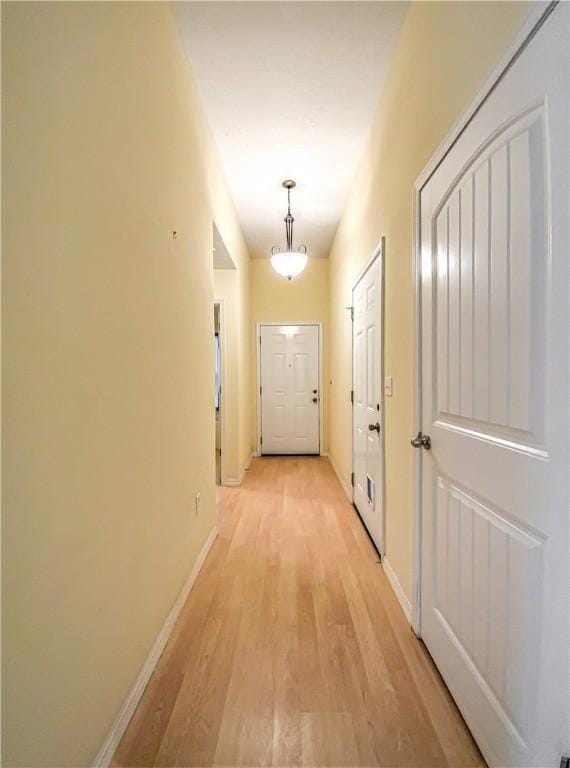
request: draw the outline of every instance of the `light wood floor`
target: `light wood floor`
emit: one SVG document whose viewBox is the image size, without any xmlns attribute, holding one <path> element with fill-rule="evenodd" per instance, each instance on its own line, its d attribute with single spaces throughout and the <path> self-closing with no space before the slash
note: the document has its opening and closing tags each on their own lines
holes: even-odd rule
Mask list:
<svg viewBox="0 0 570 768">
<path fill-rule="evenodd" d="M 255 460 L 241 488 L 220 488 L 219 535 L 184 608 L 174 632 L 116 754 L 114 766 L 454 766 L 484 766 L 484 762 L 421 642 L 412 634 L 360 522 L 327 461 L 320 458 L 271 458 Z"/>
</svg>

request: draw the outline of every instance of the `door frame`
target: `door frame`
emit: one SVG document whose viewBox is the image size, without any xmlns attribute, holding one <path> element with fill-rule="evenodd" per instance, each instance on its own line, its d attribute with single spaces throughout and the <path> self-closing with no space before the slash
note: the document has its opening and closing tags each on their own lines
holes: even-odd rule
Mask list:
<svg viewBox="0 0 570 768">
<path fill-rule="evenodd" d="M 324 449 L 324 408 L 323 385 L 323 326 L 322 321 L 289 321 L 280 321 L 256 322 L 255 328 L 256 366 L 256 456 L 262 456 L 261 445 L 262 428 L 261 409 L 261 357 L 260 353 L 261 339 L 261 327 L 266 326 L 280 326 L 284 325 L 295 326 L 318 326 L 318 369 L 319 425 L 319 456 L 326 455 Z"/>
<path fill-rule="evenodd" d="M 385 557 L 386 529 L 385 488 L 385 408 L 384 385 L 384 344 L 385 340 L 384 323 L 385 311 L 384 307 L 385 299 L 384 285 L 385 281 L 385 237 L 382 236 L 351 285 L 351 391 L 355 392 L 354 371 L 354 308 L 353 301 L 355 288 L 375 262 L 379 260 L 380 299 L 379 305 L 378 322 L 380 330 L 381 349 L 380 364 L 380 388 L 379 395 L 381 406 L 382 423 L 380 437 L 379 468 L 382 481 L 379 489 L 380 495 L 382 514 L 381 528 L 382 532 L 382 549 L 379 553 L 381 561 Z M 354 473 L 354 406 L 351 402 L 351 472 Z M 356 510 L 354 502 L 354 487 L 351 482 L 352 503 Z"/>
<path fill-rule="evenodd" d="M 224 298 L 214 298 L 213 305 L 219 305 L 219 320 L 220 324 L 219 339 L 220 361 L 220 445 L 221 452 L 220 461 L 220 482 L 223 487 L 227 479 L 225 473 L 224 458 L 226 450 L 225 442 L 226 438 L 225 419 L 226 421 L 226 398 L 227 384 L 226 377 L 227 369 L 225 357 L 227 348 L 226 339 L 225 306 Z"/>
<path fill-rule="evenodd" d="M 467 108 L 451 128 L 415 182 L 413 188 L 413 236 L 412 261 L 414 324 L 413 380 L 414 384 L 413 411 L 413 436 L 422 430 L 422 357 L 421 252 L 421 192 L 451 149 L 487 99 L 516 61 L 558 4 L 558 0 L 546 4 L 540 0 L 534 0 L 517 34 Z M 413 548 L 412 571 L 412 629 L 417 636 L 421 638 L 421 547 L 421 531 L 422 521 L 421 494 L 423 451 L 414 450 L 413 496 Z"/>
</svg>

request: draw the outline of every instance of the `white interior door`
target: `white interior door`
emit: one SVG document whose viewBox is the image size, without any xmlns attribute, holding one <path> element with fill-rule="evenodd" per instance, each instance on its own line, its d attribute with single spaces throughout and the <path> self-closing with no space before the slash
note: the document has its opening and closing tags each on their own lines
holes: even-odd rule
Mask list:
<svg viewBox="0 0 570 768">
<path fill-rule="evenodd" d="M 353 289 L 353 462 L 354 502 L 379 552 L 383 553 L 383 495 L 382 491 L 383 477 L 382 435 L 383 423 L 381 385 L 383 335 L 381 325 L 382 309 L 381 305 L 382 297 L 380 277 L 380 258 L 376 258 Z"/>
<path fill-rule="evenodd" d="M 422 431 L 431 437 L 431 450 L 422 450 L 421 634 L 490 766 L 559 766 L 561 756 L 569 754 L 570 641 L 568 440 L 569 430 L 569 252 L 568 49 L 569 5 L 561 2 L 489 96 L 421 192 L 422 373 Z"/>
<path fill-rule="evenodd" d="M 319 454 L 319 329 L 317 325 L 262 325 L 260 335 L 261 389 L 261 453 L 266 454 Z"/>
</svg>

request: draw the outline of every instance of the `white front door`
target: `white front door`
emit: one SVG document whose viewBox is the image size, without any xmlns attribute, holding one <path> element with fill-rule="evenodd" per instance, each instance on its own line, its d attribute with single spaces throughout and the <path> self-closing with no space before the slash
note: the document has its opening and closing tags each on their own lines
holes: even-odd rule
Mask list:
<svg viewBox="0 0 570 768">
<path fill-rule="evenodd" d="M 381 388 L 382 350 L 381 306 L 380 256 L 370 266 L 354 287 L 352 303 L 354 315 L 353 320 L 353 466 L 354 502 L 367 529 L 379 552 L 383 552 L 382 436 L 383 422 Z"/>
<path fill-rule="evenodd" d="M 569 252 L 568 49 L 569 5 L 561 2 L 493 90 L 421 192 L 422 375 L 422 432 L 431 437 L 431 449 L 422 450 L 421 634 L 490 766 L 560 766 L 561 755 L 569 755 L 570 636 L 569 569 Z"/>
<path fill-rule="evenodd" d="M 262 454 L 319 454 L 319 329 L 317 325 L 262 325 L 260 335 L 260 346 L 261 450 Z"/>
</svg>

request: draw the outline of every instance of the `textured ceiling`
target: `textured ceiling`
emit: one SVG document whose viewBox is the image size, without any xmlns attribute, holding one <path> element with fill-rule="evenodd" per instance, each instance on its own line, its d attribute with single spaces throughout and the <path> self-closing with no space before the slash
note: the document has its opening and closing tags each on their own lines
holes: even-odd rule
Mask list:
<svg viewBox="0 0 570 768">
<path fill-rule="evenodd" d="M 179 2 L 172 4 L 191 70 L 197 84 L 252 257 L 268 257 L 272 244 L 284 245 L 283 217 L 286 211 L 286 193 L 281 187 L 281 180 L 292 177 L 299 184 L 292 194 L 292 207 L 295 218 L 295 244 L 306 243 L 310 256 L 326 256 L 346 200 L 349 187 L 367 139 L 397 35 L 408 6 L 404 2 Z"/>
</svg>

